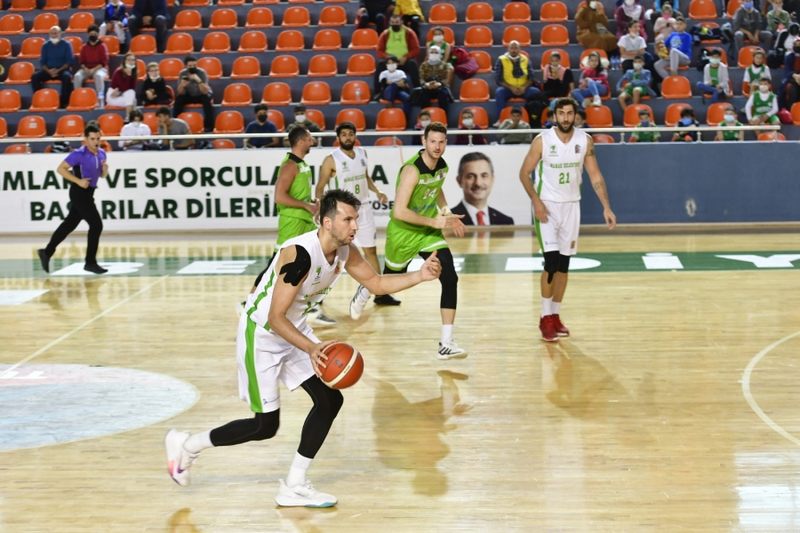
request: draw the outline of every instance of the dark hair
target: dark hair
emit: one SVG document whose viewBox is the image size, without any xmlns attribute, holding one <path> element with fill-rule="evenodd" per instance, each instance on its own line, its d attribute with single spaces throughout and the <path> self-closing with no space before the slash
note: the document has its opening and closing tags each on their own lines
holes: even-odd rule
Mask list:
<svg viewBox="0 0 800 533">
<path fill-rule="evenodd" d="M 492 162 L 487 155 L 481 152 L 470 152 L 463 155 L 459 163 L 457 176 L 462 176 L 463 168 L 466 164 L 477 161 L 486 161 L 489 165 L 493 176 L 494 170 Z"/>
<path fill-rule="evenodd" d="M 555 51 L 550 54 L 550 58 L 557 57 L 555 58 L 561 59 L 561 54 L 557 51 Z"/>
<path fill-rule="evenodd" d="M 388 55 L 386 59 L 387 64 L 390 60 L 391 61 L 395 63 L 398 63 L 399 61 L 396 55 Z"/>
<path fill-rule="evenodd" d="M 336 126 L 335 131 L 337 138 L 343 130 L 351 130 L 355 135 L 356 131 L 356 125 L 349 121 L 345 121 Z"/>
<path fill-rule="evenodd" d="M 569 97 L 559 98 L 556 102 L 554 108 L 554 112 L 561 108 L 568 106 L 573 106 L 573 111 L 577 113 L 580 107 L 575 100 Z"/>
<path fill-rule="evenodd" d="M 423 115 L 426 116 L 430 117 L 431 115 L 430 111 L 426 110 L 422 109 L 418 115 L 418 118 Z"/>
<path fill-rule="evenodd" d="M 188 64 L 190 62 L 197 61 L 197 58 L 191 55 L 187 55 L 184 59 L 184 64 Z"/>
<path fill-rule="evenodd" d="M 337 204 L 340 202 L 351 206 L 357 210 L 360 208 L 361 204 L 360 200 L 354 196 L 351 192 L 338 189 L 332 189 L 327 191 L 321 200 L 319 212 L 320 222 L 324 217 L 334 218 L 337 210 Z"/>
<path fill-rule="evenodd" d="M 644 56 L 642 55 L 637 55 L 634 57 L 634 61 L 639 61 L 644 62 L 645 60 Z"/>
<path fill-rule="evenodd" d="M 100 134 L 101 132 L 99 125 L 96 121 L 91 121 L 86 124 L 84 131 L 84 137 L 88 137 L 91 133 L 96 133 Z"/>
<path fill-rule="evenodd" d="M 518 106 L 513 106 L 510 111 L 511 114 L 522 114 L 522 109 Z"/>
<path fill-rule="evenodd" d="M 255 106 L 254 110 L 256 114 L 260 111 L 262 110 L 264 111 L 268 111 L 268 107 L 267 104 L 264 103 L 260 103 Z"/>
<path fill-rule="evenodd" d="M 721 52 L 720 49 L 716 48 L 713 48 L 709 53 L 710 56 L 721 56 Z"/>
<path fill-rule="evenodd" d="M 294 106 L 293 110 L 296 114 L 299 111 L 305 111 L 306 109 L 305 105 L 297 105 L 295 106 Z"/>
<path fill-rule="evenodd" d="M 680 115 L 682 117 L 694 117 L 695 115 L 693 109 L 689 107 L 690 108 L 685 108 L 681 110 Z"/>
<path fill-rule="evenodd" d="M 87 27 L 87 33 L 98 32 L 99 32 L 99 28 L 96 24 L 92 24 Z"/>
<path fill-rule="evenodd" d="M 650 116 L 650 112 L 645 108 L 641 108 L 638 113 L 639 116 L 646 115 L 649 117 Z"/>
<path fill-rule="evenodd" d="M 130 122 L 134 121 L 134 119 L 138 117 L 141 120 L 143 120 L 143 114 L 141 110 L 135 108 L 130 111 L 128 118 Z"/>
<path fill-rule="evenodd" d="M 299 141 L 307 135 L 310 135 L 309 130 L 304 127 L 305 126 L 296 125 L 289 130 L 288 135 L 288 139 L 290 147 L 294 147 Z"/>
<path fill-rule="evenodd" d="M 160 106 L 156 112 L 156 116 L 164 115 L 171 116 L 171 112 L 168 106 Z"/>
<path fill-rule="evenodd" d="M 423 134 L 423 138 L 427 139 L 429 132 L 437 132 L 442 133 L 446 135 L 447 133 L 447 129 L 445 125 L 438 121 L 436 122 L 432 122 L 427 126 L 425 128 Z"/>
<path fill-rule="evenodd" d="M 576 113 L 577 116 L 581 116 L 584 121 L 586 120 L 587 116 L 585 109 L 581 108 L 579 108 Z"/>
</svg>

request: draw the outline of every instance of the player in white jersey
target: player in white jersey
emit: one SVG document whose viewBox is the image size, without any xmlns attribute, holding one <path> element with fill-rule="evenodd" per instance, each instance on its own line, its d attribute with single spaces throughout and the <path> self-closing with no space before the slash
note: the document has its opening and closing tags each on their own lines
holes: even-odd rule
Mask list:
<svg viewBox="0 0 800 533">
<path fill-rule="evenodd" d="M 402 275 L 381 276 L 364 259 L 352 243 L 356 236 L 359 200 L 346 191 L 334 190 L 326 194 L 320 205 L 320 228 L 286 241 L 253 293 L 248 296 L 245 309 L 240 318 L 237 351 L 240 396 L 249 403 L 254 418 L 236 420 L 211 430 L 191 434 L 170 429 L 165 438 L 169 474 L 181 486 L 189 485 L 189 467 L 202 450 L 217 446 L 227 446 L 271 438 L 276 434 L 279 424 L 279 382 L 291 390 L 301 387 L 311 396 L 313 404 L 303 426 L 300 443 L 285 482 L 280 480 L 276 503 L 282 506 L 329 507 L 337 503 L 336 497 L 316 490 L 306 479 L 306 471 L 322 445 L 343 402 L 342 393 L 324 385 L 319 376 L 327 358 L 323 352 L 334 341 L 320 342 L 306 321 L 306 315 L 325 295 L 344 269 L 355 279 L 373 292 L 383 294 L 409 288 L 421 282 L 437 279 L 442 268 L 435 255 L 428 258 L 419 272 Z"/>
<path fill-rule="evenodd" d="M 332 182 L 333 188 L 349 191 L 361 201 L 359 212 L 359 230 L 354 243 L 363 250 L 365 258 L 376 271 L 380 272 L 376 243 L 376 230 L 372 208 L 369 201 L 370 191 L 375 193 L 379 202 L 384 204 L 388 203 L 388 197 L 379 190 L 369 175 L 367 161 L 367 154 L 364 148 L 355 146 L 356 140 L 356 126 L 350 122 L 342 122 L 336 127 L 336 131 L 339 147 L 324 159 L 316 187 L 316 198 L 322 198 L 326 186 Z M 369 291 L 360 284 L 350 302 L 349 310 L 352 319 L 357 320 L 360 316 L 370 297 Z M 376 305 L 399 305 L 400 302 L 388 294 L 374 296 Z"/>
<path fill-rule="evenodd" d="M 520 180 L 532 202 L 537 236 L 544 259 L 544 270 L 541 277 L 542 312 L 539 325 L 543 340 L 550 342 L 557 341 L 560 336 L 569 336 L 569 331 L 560 320 L 560 306 L 566 289 L 570 257 L 576 254 L 580 222 L 580 187 L 584 166 L 588 174 L 595 192 L 603 207 L 604 218 L 609 230 L 616 226 L 616 218 L 611 208 L 604 179 L 598 165 L 591 135 L 574 127 L 576 113 L 578 109 L 577 103 L 569 98 L 561 98 L 555 105 L 556 126 L 538 135 L 532 142 L 519 173 Z M 531 178 L 531 173 L 537 170 L 535 185 Z"/>
</svg>

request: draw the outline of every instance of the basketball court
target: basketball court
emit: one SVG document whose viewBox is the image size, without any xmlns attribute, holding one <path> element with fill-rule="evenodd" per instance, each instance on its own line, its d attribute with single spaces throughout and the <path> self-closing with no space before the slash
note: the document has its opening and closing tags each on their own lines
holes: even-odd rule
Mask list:
<svg viewBox="0 0 800 533">
<path fill-rule="evenodd" d="M 320 338 L 345 340 L 357 346 L 366 358 L 363 380 L 344 392 L 345 404 L 309 474 L 316 486 L 340 498 L 333 509 L 276 508 L 273 498 L 293 456 L 310 401 L 304 393 L 283 391 L 281 430 L 273 440 L 205 451 L 192 471 L 192 486 L 182 489 L 167 476 L 162 437 L 171 426 L 194 432 L 249 415 L 248 406 L 238 399 L 235 362 L 236 308 L 272 250 L 273 236 L 256 234 L 157 238 L 103 236 L 99 257 L 114 267 L 105 277 L 81 275 L 84 236 L 75 234 L 58 251 L 47 277 L 33 258 L 45 239 L 6 239 L 0 251 L 0 529 L 5 532 L 139 531 L 158 532 L 370 531 L 788 531 L 800 529 L 800 389 L 800 235 L 791 227 L 733 227 L 700 233 L 593 229 L 582 236 L 561 314 L 574 335 L 554 345 L 538 340 L 540 258 L 530 232 L 475 234 L 452 242 L 460 277 L 456 339 L 471 352 L 467 359 L 441 362 L 434 359 L 439 330 L 439 284 L 435 281 L 398 294 L 401 307 L 376 309 L 371 303 L 359 322 L 348 319 L 347 306 L 356 284 L 344 276 L 326 301 L 326 312 L 339 320 L 337 327 L 315 329 Z"/>
</svg>

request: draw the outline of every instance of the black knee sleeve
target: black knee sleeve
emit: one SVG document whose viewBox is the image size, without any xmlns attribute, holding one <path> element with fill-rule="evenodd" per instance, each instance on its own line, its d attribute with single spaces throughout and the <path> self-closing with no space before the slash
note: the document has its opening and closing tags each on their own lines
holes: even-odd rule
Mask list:
<svg viewBox="0 0 800 533">
<path fill-rule="evenodd" d="M 273 437 L 277 433 L 279 426 L 279 410 L 267 413 L 254 413 L 254 418 L 233 421 L 223 426 L 213 429 L 210 433 L 210 437 L 211 443 L 215 446 L 229 446 L 251 441 L 256 441 L 265 440 Z"/>
<path fill-rule="evenodd" d="M 340 391 L 332 389 L 323 384 L 316 375 L 304 382 L 302 386 L 312 399 L 313 406 L 306 419 L 302 429 L 300 444 L 297 451 L 306 458 L 314 458 L 322 445 L 335 419 L 343 404 L 343 397 Z"/>
<path fill-rule="evenodd" d="M 553 276 L 558 270 L 560 253 L 556 251 L 550 252 L 544 252 L 544 270 L 547 274 L 547 282 L 548 284 L 552 283 Z"/>
<path fill-rule="evenodd" d="M 561 273 L 567 273 L 569 269 L 570 260 L 570 256 L 559 254 L 557 271 Z"/>
<path fill-rule="evenodd" d="M 455 269 L 453 257 L 451 252 L 448 248 L 437 250 L 437 257 L 441 264 L 441 273 L 439 279 L 442 287 L 442 291 L 440 301 L 440 308 L 447 309 L 457 309 L 457 292 L 458 276 Z M 424 252 L 419 254 L 426 260 L 432 253 Z"/>
</svg>

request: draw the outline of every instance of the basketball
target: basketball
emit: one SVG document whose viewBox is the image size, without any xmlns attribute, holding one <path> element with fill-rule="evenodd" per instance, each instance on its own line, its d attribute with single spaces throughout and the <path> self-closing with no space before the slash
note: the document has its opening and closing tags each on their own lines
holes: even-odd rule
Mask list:
<svg viewBox="0 0 800 533">
<path fill-rule="evenodd" d="M 326 347 L 322 352 L 328 357 L 325 368 L 322 371 L 321 380 L 328 386 L 334 389 L 344 389 L 350 387 L 358 382 L 363 372 L 364 364 L 362 356 L 355 347 L 343 342 L 336 342 Z"/>
</svg>

